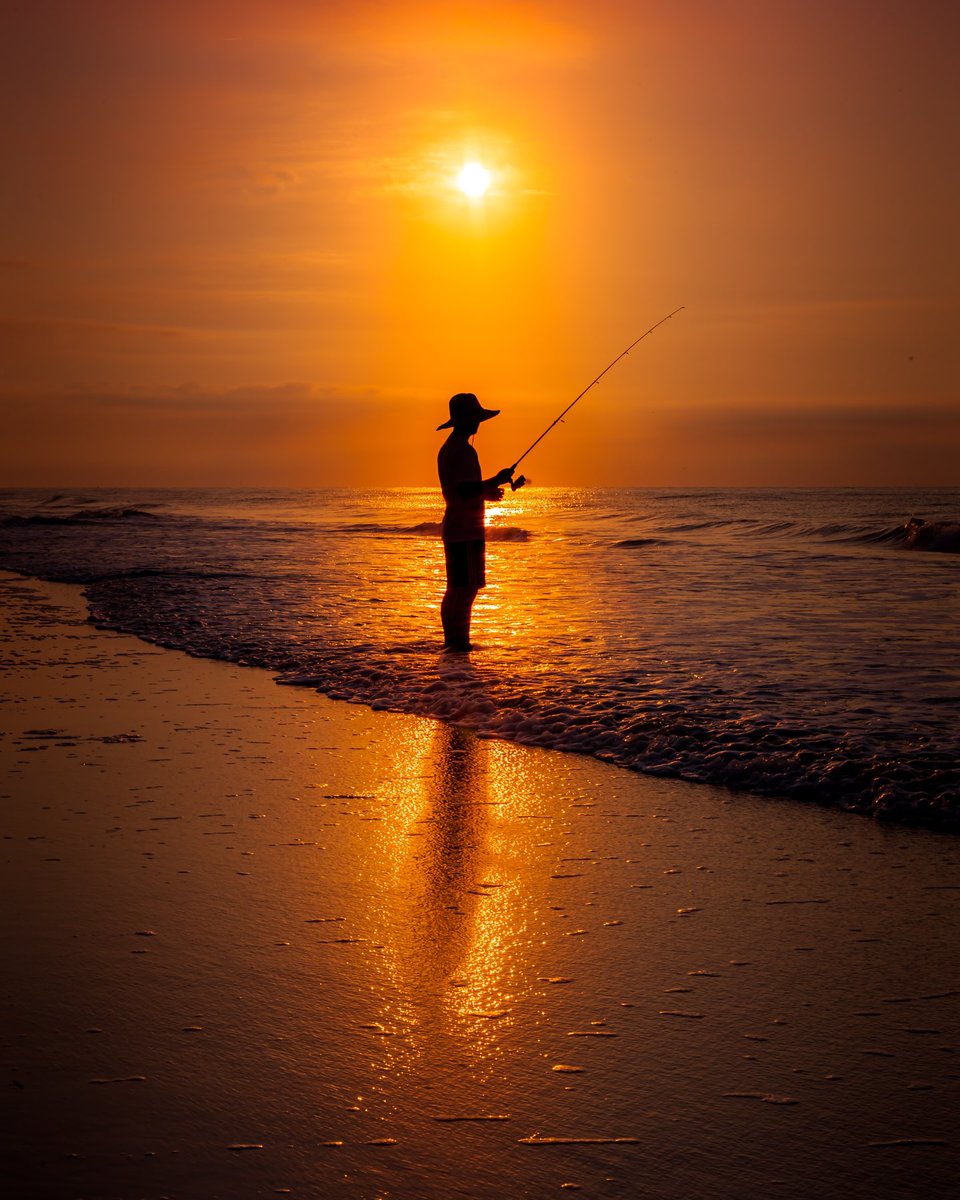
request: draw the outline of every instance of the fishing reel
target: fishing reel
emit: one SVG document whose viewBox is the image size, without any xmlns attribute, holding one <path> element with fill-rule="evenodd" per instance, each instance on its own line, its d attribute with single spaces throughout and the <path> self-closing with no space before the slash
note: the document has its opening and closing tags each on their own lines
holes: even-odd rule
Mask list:
<svg viewBox="0 0 960 1200">
<path fill-rule="evenodd" d="M 510 481 L 510 487 L 513 492 L 523 487 L 527 483 L 525 476 L 521 475 L 520 476 Z"/>
</svg>

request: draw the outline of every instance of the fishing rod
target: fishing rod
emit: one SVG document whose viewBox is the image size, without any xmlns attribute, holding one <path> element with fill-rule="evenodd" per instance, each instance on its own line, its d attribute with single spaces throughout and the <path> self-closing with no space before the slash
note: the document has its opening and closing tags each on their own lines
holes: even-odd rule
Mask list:
<svg viewBox="0 0 960 1200">
<path fill-rule="evenodd" d="M 604 375 L 643 340 L 663 324 L 670 319 L 686 306 L 681 305 L 657 322 L 643 333 L 603 369 L 598 375 L 560 414 L 539 436 L 516 461 L 510 471 L 515 471 L 521 462 L 588 392 L 602 379 Z M 525 477 L 521 475 L 517 480 L 511 480 L 510 487 L 514 491 L 523 486 L 526 482 Z"/>
</svg>

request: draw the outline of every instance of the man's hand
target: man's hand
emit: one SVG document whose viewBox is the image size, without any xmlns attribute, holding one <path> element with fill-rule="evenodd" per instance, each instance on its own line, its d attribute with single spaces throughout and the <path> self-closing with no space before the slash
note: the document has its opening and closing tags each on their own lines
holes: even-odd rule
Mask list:
<svg viewBox="0 0 960 1200">
<path fill-rule="evenodd" d="M 504 493 L 501 484 L 507 482 L 513 477 L 514 467 L 509 467 L 501 470 L 494 476 L 484 481 L 479 485 L 482 494 L 486 500 L 491 501 L 502 500 Z"/>
</svg>

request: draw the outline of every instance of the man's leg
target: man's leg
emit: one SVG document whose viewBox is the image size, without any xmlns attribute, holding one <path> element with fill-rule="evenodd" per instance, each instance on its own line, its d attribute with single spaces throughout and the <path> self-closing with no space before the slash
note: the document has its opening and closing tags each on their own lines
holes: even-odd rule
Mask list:
<svg viewBox="0 0 960 1200">
<path fill-rule="evenodd" d="M 485 544 L 481 538 L 473 541 L 444 543 L 447 588 L 441 604 L 441 617 L 446 648 L 465 651 L 470 649 L 470 630 L 472 607 L 480 588 L 485 585 Z"/>
<path fill-rule="evenodd" d="M 479 589 L 448 586 L 441 604 L 441 618 L 444 635 L 444 643 L 446 648 L 464 651 L 470 648 L 470 628 L 472 608 Z"/>
</svg>

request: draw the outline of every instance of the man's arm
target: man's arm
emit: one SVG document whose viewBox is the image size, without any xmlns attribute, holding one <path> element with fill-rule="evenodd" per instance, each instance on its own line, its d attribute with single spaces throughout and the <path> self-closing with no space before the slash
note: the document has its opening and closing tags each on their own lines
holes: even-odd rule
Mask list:
<svg viewBox="0 0 960 1200">
<path fill-rule="evenodd" d="M 483 494 L 485 499 L 501 499 L 503 494 L 501 485 L 511 481 L 515 467 L 508 467 L 501 470 L 494 476 L 486 480 L 457 483 L 456 487 L 458 494 L 465 498 Z"/>
</svg>

